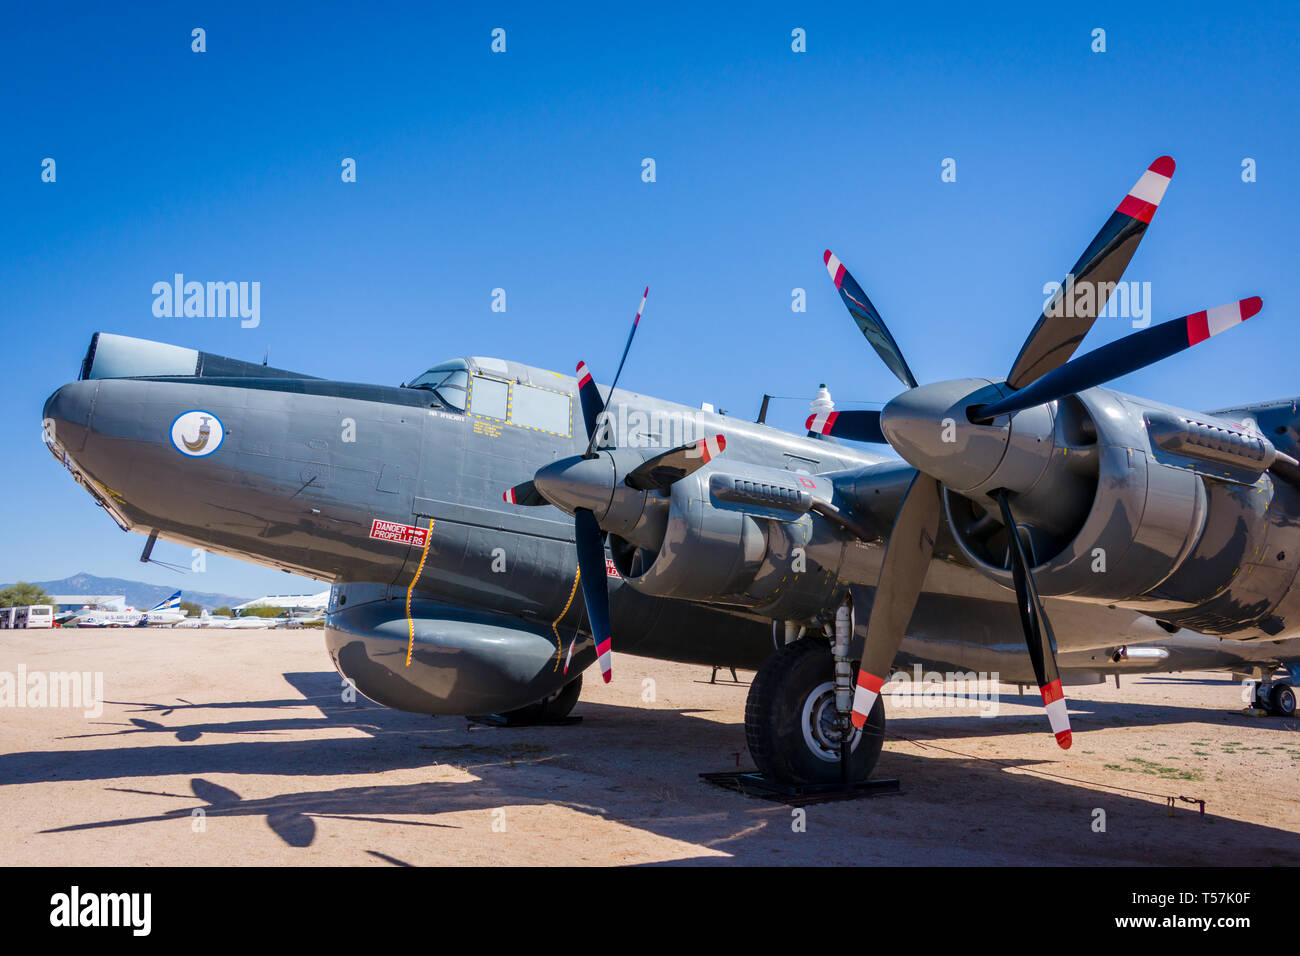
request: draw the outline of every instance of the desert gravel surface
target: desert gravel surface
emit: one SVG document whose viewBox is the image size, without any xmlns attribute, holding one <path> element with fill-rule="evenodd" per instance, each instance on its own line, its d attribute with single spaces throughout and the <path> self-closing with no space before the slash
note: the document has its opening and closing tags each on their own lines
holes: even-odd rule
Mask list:
<svg viewBox="0 0 1300 956">
<path fill-rule="evenodd" d="M 317 631 L 125 630 L 0 631 L 0 673 L 88 672 L 103 675 L 103 713 L 86 715 L 83 708 L 0 707 L 0 857 L 6 865 L 491 865 L 770 864 L 1300 865 L 1300 722 L 1243 715 L 1240 687 L 1225 676 L 1199 673 L 1124 678 L 1123 684 L 1068 688 L 1075 746 L 1066 753 L 1056 747 L 1037 698 L 1003 686 L 994 716 L 917 696 L 888 702 L 888 736 L 876 776 L 900 780 L 898 794 L 796 808 L 728 792 L 700 780 L 699 773 L 750 767 L 742 723 L 749 672 L 710 685 L 710 669 L 616 654 L 611 686 L 590 674 L 572 726 L 508 729 L 391 711 L 363 699 L 347 700 Z"/>
</svg>

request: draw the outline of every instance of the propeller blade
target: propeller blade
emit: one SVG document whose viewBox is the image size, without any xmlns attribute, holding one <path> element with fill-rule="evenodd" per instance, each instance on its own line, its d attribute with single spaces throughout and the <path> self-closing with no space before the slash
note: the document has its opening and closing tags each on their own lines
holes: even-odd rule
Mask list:
<svg viewBox="0 0 1300 956">
<path fill-rule="evenodd" d="M 600 418 L 605 406 L 592 376 L 585 362 L 580 361 L 576 368 L 579 394 L 588 441 L 592 442 L 596 433 Z"/>
<path fill-rule="evenodd" d="M 853 702 L 852 724 L 859 728 L 864 726 L 900 646 L 920 595 L 927 568 L 932 558 L 940 519 L 939 481 L 919 471 L 910 485 L 901 505 L 890 534 L 879 580 L 871 610 Z"/>
<path fill-rule="evenodd" d="M 589 371 L 584 363 L 580 362 L 577 368 L 577 374 L 579 381 L 579 391 L 588 438 L 588 445 L 584 457 L 592 457 L 596 450 L 598 427 L 601 416 L 606 407 L 606 402 L 602 399 Z M 613 381 L 608 390 L 608 395 L 611 399 L 620 377 L 648 297 L 648 285 L 644 291 L 642 301 L 638 309 Z"/>
<path fill-rule="evenodd" d="M 1068 274 L 1061 290 L 1041 316 L 1029 334 L 1006 379 L 1011 388 L 1021 389 L 1069 360 L 1107 302 L 1110 293 L 1121 278 L 1154 215 L 1175 170 L 1175 162 L 1170 156 L 1162 156 L 1152 163 L 1106 222 Z"/>
<path fill-rule="evenodd" d="M 626 485 L 638 490 L 667 490 L 673 484 L 702 467 L 724 450 L 726 446 L 725 435 L 716 435 L 685 444 L 652 457 L 629 473 L 624 480 Z"/>
<path fill-rule="evenodd" d="M 889 369 L 909 388 L 917 388 L 917 382 L 902 354 L 880 315 L 863 290 L 836 256 L 829 249 L 824 252 L 824 261 L 831 277 L 842 299 L 859 328 Z"/>
<path fill-rule="evenodd" d="M 820 434 L 857 441 L 889 444 L 880 427 L 880 411 L 851 410 L 842 412 L 817 413 L 809 416 L 805 424 L 808 431 Z"/>
<path fill-rule="evenodd" d="M 642 313 L 648 299 L 648 286 L 644 289 L 642 301 L 634 318 L 634 322 L 629 334 L 624 351 L 617 369 L 613 382 L 610 387 L 610 394 L 612 395 L 622 371 L 624 364 L 629 353 L 633 338 L 636 333 Z"/>
<path fill-rule="evenodd" d="M 577 551 L 582 589 L 592 631 L 596 644 L 597 657 L 604 681 L 608 684 L 612 677 L 609 598 L 604 549 L 604 534 L 599 527 L 593 512 L 578 508 L 574 513 Z"/>
<path fill-rule="evenodd" d="M 548 504 L 536 488 L 533 480 L 528 480 L 504 491 L 503 498 L 506 503 L 522 506 L 536 506 Z"/>
<path fill-rule="evenodd" d="M 1055 655 L 1055 639 L 1037 591 L 1010 506 L 1007 491 L 1001 490 L 997 495 L 1009 542 L 1013 579 L 1017 596 L 1017 601 L 1027 646 L 1053 733 L 1061 749 L 1069 749 L 1072 742 L 1072 734 Z"/>
<path fill-rule="evenodd" d="M 1258 313 L 1263 305 L 1259 296 L 1245 299 L 1168 321 L 1116 340 L 1064 364 L 1034 381 L 1023 389 L 984 408 L 979 413 L 982 418 L 991 418 L 1049 402 L 1101 384 L 1158 362 L 1233 327 Z"/>
</svg>

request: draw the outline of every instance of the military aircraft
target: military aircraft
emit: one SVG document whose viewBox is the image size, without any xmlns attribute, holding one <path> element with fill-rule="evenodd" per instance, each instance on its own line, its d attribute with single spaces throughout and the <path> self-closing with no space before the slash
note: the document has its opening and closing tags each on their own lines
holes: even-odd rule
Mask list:
<svg viewBox="0 0 1300 956">
<path fill-rule="evenodd" d="M 917 663 L 1039 686 L 1057 744 L 1072 742 L 1056 652 L 1076 654 L 1147 644 L 1185 629 L 1215 638 L 1265 642 L 1300 637 L 1300 471 L 1296 405 L 1289 400 L 1203 413 L 1119 393 L 1104 384 L 1223 332 L 1261 309 L 1256 297 L 1161 323 L 1073 359 L 1145 233 L 1175 168 L 1161 156 L 1124 197 L 1033 327 L 1005 379 L 971 378 L 920 385 L 877 310 L 835 255 L 822 257 L 852 318 L 905 389 L 878 412 L 815 413 L 809 437 L 615 388 L 641 317 L 639 309 L 611 386 L 599 386 L 584 363 L 573 377 L 507 360 L 471 357 L 436 364 L 401 387 L 333 381 L 163 343 L 96 333 L 75 381 L 57 390 L 43 407 L 45 437 L 54 454 L 121 527 L 333 583 L 323 634 L 336 669 L 367 697 L 394 708 L 432 714 L 500 714 L 517 723 L 551 720 L 570 711 L 592 662 L 610 680 L 614 647 L 658 659 L 756 668 L 744 715 L 750 753 L 764 775 L 792 784 L 865 780 L 881 752 L 885 718 L 878 691 L 892 668 Z M 869 444 L 886 445 L 903 460 L 876 453 Z"/>
<path fill-rule="evenodd" d="M 187 612 L 180 608 L 181 591 L 178 590 L 145 612 L 139 621 L 140 625 L 174 625 L 187 618 Z"/>
<path fill-rule="evenodd" d="M 63 622 L 60 626 L 83 628 L 112 628 L 133 627 L 139 624 L 143 613 L 133 608 L 122 610 L 100 607 L 86 607 L 76 612 L 70 619 Z"/>
</svg>

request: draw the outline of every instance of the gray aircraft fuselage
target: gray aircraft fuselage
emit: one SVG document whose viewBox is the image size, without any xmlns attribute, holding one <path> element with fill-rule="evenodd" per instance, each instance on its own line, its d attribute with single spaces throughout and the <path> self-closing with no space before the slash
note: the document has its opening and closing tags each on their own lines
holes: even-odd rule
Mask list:
<svg viewBox="0 0 1300 956">
<path fill-rule="evenodd" d="M 80 379 L 59 389 L 46 402 L 43 418 L 52 450 L 122 527 L 333 583 L 326 625 L 327 645 L 338 670 L 379 703 L 425 713 L 476 714 L 515 709 L 553 692 L 595 659 L 581 596 L 574 593 L 576 562 L 572 519 L 553 506 L 523 508 L 503 502 L 502 493 L 554 460 L 581 454 L 586 445 L 574 378 L 510 362 L 467 358 L 468 408 L 428 390 L 327 381 L 154 343 L 101 334 L 93 344 Z M 662 659 L 757 668 L 773 649 L 773 620 L 811 626 L 852 585 L 868 595 L 876 582 L 894 512 L 914 472 L 908 465 L 860 450 L 620 390 L 611 406 L 622 419 L 619 447 L 666 447 L 707 434 L 726 434 L 726 454 L 703 471 L 722 469 L 801 480 L 881 536 L 865 541 L 809 514 L 800 519 L 806 573 L 761 570 L 747 587 L 753 601 L 685 599 L 642 593 L 610 569 L 614 649 Z M 1060 593 L 1048 606 L 1062 653 L 1158 640 L 1167 634 L 1143 608 L 1155 604 L 1167 625 L 1213 604 L 1219 637 L 1282 640 L 1300 635 L 1300 602 L 1293 590 L 1300 545 L 1295 489 L 1264 476 L 1211 500 L 1205 522 L 1224 521 L 1223 542 L 1141 541 L 1177 564 L 1182 586 L 1134 598 Z M 1006 682 L 1033 681 L 1011 589 L 972 565 L 946 529 L 898 663 L 999 674 Z M 476 408 L 473 389 L 481 379 L 501 384 L 522 404 L 525 386 L 568 400 L 569 416 L 561 429 L 525 426 Z M 1257 594 L 1231 591 L 1239 568 L 1268 582 Z M 721 548 L 722 523 L 702 526 L 698 540 Z M 746 525 L 784 520 L 750 508 Z M 770 531 L 763 562 L 783 561 Z M 1234 528 L 1225 502 L 1248 504 Z M 414 630 L 414 654 L 407 664 L 408 626 Z M 1233 549 L 1238 546 L 1257 563 L 1246 566 Z M 1122 400 L 1099 388 L 1097 402 Z"/>
</svg>

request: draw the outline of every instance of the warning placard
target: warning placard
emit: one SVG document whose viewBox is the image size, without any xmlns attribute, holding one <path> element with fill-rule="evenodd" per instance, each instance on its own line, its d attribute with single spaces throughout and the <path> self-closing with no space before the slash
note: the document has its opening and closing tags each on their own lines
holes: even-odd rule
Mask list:
<svg viewBox="0 0 1300 956">
<path fill-rule="evenodd" d="M 397 542 L 421 548 L 425 546 L 428 529 L 403 524 L 395 522 L 374 519 L 369 537 L 374 539 Z"/>
</svg>

